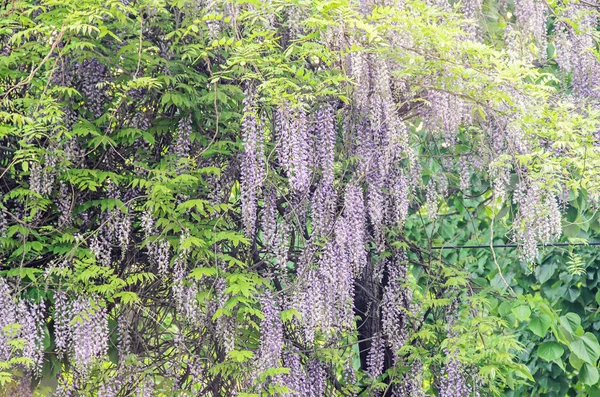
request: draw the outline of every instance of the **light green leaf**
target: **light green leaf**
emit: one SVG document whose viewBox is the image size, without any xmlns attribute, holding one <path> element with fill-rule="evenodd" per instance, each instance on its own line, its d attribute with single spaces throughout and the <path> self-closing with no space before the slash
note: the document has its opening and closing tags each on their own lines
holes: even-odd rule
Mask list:
<svg viewBox="0 0 600 397">
<path fill-rule="evenodd" d="M 254 353 L 252 351 L 244 350 L 231 350 L 233 351 L 229 351 L 228 356 L 233 360 L 237 362 L 245 362 L 249 360 L 253 357 Z"/>
<path fill-rule="evenodd" d="M 535 381 L 530 372 L 529 368 L 525 365 L 521 363 L 522 364 L 516 364 L 515 367 L 515 373 L 521 377 L 525 379 L 529 380 L 533 382 Z"/>
<path fill-rule="evenodd" d="M 521 305 L 517 307 L 512 309 L 512 311 L 515 316 L 519 321 L 523 321 L 529 318 L 531 314 L 531 309 L 526 305 Z"/>
<path fill-rule="evenodd" d="M 558 267 L 559 266 L 555 263 L 550 263 L 542 265 L 536 268 L 535 274 L 540 284 L 544 284 L 547 281 L 551 279 L 555 272 Z"/>
<path fill-rule="evenodd" d="M 574 368 L 578 370 L 583 366 L 584 363 L 585 362 L 580 359 L 574 354 L 570 354 L 569 357 L 569 362 L 573 367 Z"/>
<path fill-rule="evenodd" d="M 551 324 L 551 317 L 545 314 L 542 314 L 533 318 L 529 324 L 528 327 L 532 332 L 538 336 L 543 338 L 546 334 Z"/>
<path fill-rule="evenodd" d="M 579 358 L 585 362 L 590 364 L 595 365 L 596 361 L 600 358 L 600 345 L 599 345 L 596 337 L 591 333 L 587 332 L 582 336 L 573 341 L 570 346 L 571 351 Z"/>
<path fill-rule="evenodd" d="M 600 377 L 597 368 L 587 363 L 585 363 L 580 370 L 578 378 L 581 383 L 588 385 L 593 385 L 597 384 Z"/>
<path fill-rule="evenodd" d="M 550 362 L 558 359 L 562 356 L 564 352 L 564 348 L 560 343 L 556 342 L 543 342 L 537 349 L 538 356 L 543 359 Z"/>
<path fill-rule="evenodd" d="M 202 279 L 204 277 L 211 277 L 217 274 L 217 269 L 216 267 L 212 267 L 210 268 L 196 268 L 192 269 L 189 273 L 189 276 L 198 280 Z"/>
<path fill-rule="evenodd" d="M 569 343 L 573 341 L 575 336 L 576 331 L 581 327 L 581 318 L 577 314 L 573 313 L 567 313 L 566 315 L 559 318 L 560 323 L 559 327 L 560 335 L 559 339 L 564 340 L 565 343 Z"/>
<path fill-rule="evenodd" d="M 563 229 L 563 234 L 568 237 L 576 237 L 579 233 L 580 229 L 578 225 L 576 224 L 569 224 L 571 225 L 564 226 Z"/>
</svg>

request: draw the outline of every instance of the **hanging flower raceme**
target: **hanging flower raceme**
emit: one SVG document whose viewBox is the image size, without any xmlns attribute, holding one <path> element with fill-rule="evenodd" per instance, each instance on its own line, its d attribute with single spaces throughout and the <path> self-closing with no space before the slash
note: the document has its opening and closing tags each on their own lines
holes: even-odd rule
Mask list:
<svg viewBox="0 0 600 397">
<path fill-rule="evenodd" d="M 157 234 L 154 225 L 154 219 L 150 211 L 145 211 L 142 216 L 141 221 L 141 226 L 144 233 L 144 237 L 147 241 L 146 248 L 150 262 L 156 266 L 160 276 L 166 277 L 169 269 L 169 265 L 171 257 L 170 252 L 171 247 L 167 239 L 159 238 L 151 240 L 150 238 Z"/>
<path fill-rule="evenodd" d="M 263 318 L 260 324 L 261 337 L 257 363 L 259 374 L 271 368 L 277 368 L 281 367 L 282 351 L 284 342 L 283 337 L 283 324 L 279 315 L 279 308 L 271 291 L 266 290 L 261 299 Z"/>
<path fill-rule="evenodd" d="M 538 47 L 538 55 L 540 59 L 545 59 L 546 55 L 546 18 L 547 6 L 543 1 L 537 0 L 523 0 L 515 2 L 515 13 L 518 24 L 524 31 L 527 35 L 531 35 Z"/>
<path fill-rule="evenodd" d="M 520 181 L 513 194 L 513 202 L 518 205 L 518 211 L 517 216 L 514 222 L 516 226 L 514 231 L 516 239 L 522 247 L 522 258 L 525 262 L 530 263 L 536 259 L 538 254 L 538 242 L 543 244 L 550 243 L 551 239 L 560 237 L 562 232 L 561 215 L 556 196 L 544 190 L 536 183 L 536 182 Z"/>
<path fill-rule="evenodd" d="M 307 376 L 300 354 L 296 349 L 293 348 L 283 353 L 283 366 L 289 369 L 289 374 L 283 374 L 283 384 L 287 387 L 289 391 L 288 395 L 291 397 L 310 396 L 311 380 Z"/>
<path fill-rule="evenodd" d="M 320 166 L 322 174 L 322 183 L 328 185 L 333 185 L 334 179 L 334 169 L 335 147 L 336 139 L 335 122 L 336 124 L 334 110 L 330 104 L 324 104 L 319 107 L 316 112 L 316 123 L 315 128 L 317 132 L 317 151 L 318 165 Z"/>
<path fill-rule="evenodd" d="M 367 371 L 370 377 L 375 379 L 379 377 L 383 373 L 385 354 L 385 341 L 383 337 L 378 333 L 377 333 L 371 342 L 371 345 L 367 359 Z"/>
<path fill-rule="evenodd" d="M 107 91 L 106 83 L 108 80 L 108 68 L 96 59 L 87 59 L 82 62 L 76 64 L 75 68 L 80 79 L 78 88 L 83 95 L 86 101 L 86 106 L 95 118 L 103 114 L 105 104 L 108 102 L 109 98 Z"/>
<path fill-rule="evenodd" d="M 100 304 L 98 298 L 91 298 L 79 296 L 73 301 L 72 312 L 73 317 L 70 321 L 73 346 L 73 359 L 76 367 L 79 372 L 85 375 L 94 361 L 104 356 L 108 353 L 108 336 L 109 332 L 106 308 Z"/>
<path fill-rule="evenodd" d="M 398 251 L 395 256 L 386 262 L 386 268 L 388 275 L 388 282 L 385 288 L 381 304 L 382 309 L 382 331 L 386 338 L 387 342 L 393 353 L 395 358 L 399 349 L 403 347 L 408 337 L 408 332 L 409 314 L 411 309 L 412 301 L 412 292 L 406 287 L 407 267 L 407 263 L 408 259 L 404 251 Z"/>
<path fill-rule="evenodd" d="M 444 366 L 440 378 L 438 379 L 439 385 L 439 397 L 459 397 L 470 396 L 473 391 L 466 378 L 464 368 L 460 361 L 455 358 L 450 358 Z M 450 355 L 447 351 L 446 355 Z"/>
<path fill-rule="evenodd" d="M 390 193 L 390 196 L 387 201 L 387 224 L 392 227 L 396 226 L 403 227 L 408 214 L 410 203 L 409 195 L 411 191 L 411 183 L 401 170 L 394 169 L 390 175 L 388 188 Z"/>
<path fill-rule="evenodd" d="M 69 301 L 66 293 L 61 290 L 57 290 L 54 294 L 55 301 L 54 308 L 54 313 L 53 317 L 54 321 L 54 329 L 55 343 L 57 355 L 62 358 L 67 354 L 72 340 L 72 336 L 70 322 L 73 316 L 72 309 L 72 302 Z"/>
<path fill-rule="evenodd" d="M 43 349 L 45 314 L 45 306 L 42 300 L 38 303 L 17 298 L 5 279 L 0 278 L 0 361 L 11 363 L 13 359 L 25 358 L 29 368 L 36 376 L 40 375 L 43 362 Z M 22 348 L 15 349 L 13 345 L 17 341 L 22 341 Z"/>
<path fill-rule="evenodd" d="M 181 118 L 178 124 L 177 133 L 177 137 L 176 144 L 174 148 L 174 152 L 178 158 L 186 158 L 190 156 L 191 150 L 191 137 L 192 127 L 191 116 L 190 115 Z"/>
<path fill-rule="evenodd" d="M 274 247 L 275 243 L 277 223 L 277 193 L 275 187 L 270 187 L 264 190 L 264 204 L 262 213 L 261 224 L 263 235 L 263 239 L 266 245 L 270 247 Z"/>
<path fill-rule="evenodd" d="M 245 93 L 244 106 L 244 115 L 242 121 L 242 135 L 244 147 L 244 152 L 241 167 L 241 184 L 242 190 L 241 194 L 242 210 L 242 215 L 246 234 L 249 238 L 254 235 L 256 225 L 257 213 L 257 205 L 263 185 L 264 173 L 263 145 L 262 138 L 262 127 L 257 116 L 256 99 L 256 95 L 251 89 L 247 89 Z"/>
<path fill-rule="evenodd" d="M 351 264 L 355 278 L 360 275 L 367 261 L 367 254 L 365 246 L 367 242 L 367 235 L 365 227 L 365 209 L 363 193 L 362 189 L 357 184 L 349 184 L 346 188 L 344 199 L 344 207 L 343 216 L 337 221 L 335 234 L 337 243 L 342 249 L 344 254 Z"/>
<path fill-rule="evenodd" d="M 392 397 L 425 397 L 425 393 L 423 389 L 423 366 L 420 360 L 412 363 L 410 371 L 402 375 L 402 377 L 398 383 L 393 386 L 392 391 Z"/>
</svg>

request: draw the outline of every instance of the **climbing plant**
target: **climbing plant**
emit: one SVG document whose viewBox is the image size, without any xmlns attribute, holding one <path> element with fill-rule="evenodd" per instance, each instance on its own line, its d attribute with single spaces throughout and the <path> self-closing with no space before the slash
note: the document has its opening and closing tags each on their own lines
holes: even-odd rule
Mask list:
<svg viewBox="0 0 600 397">
<path fill-rule="evenodd" d="M 598 395 L 598 270 L 600 155 L 597 32 L 599 6 L 594 1 L 422 0 L 371 1 L 333 0 L 80 0 L 2 1 L 0 29 L 0 391 L 7 396 L 395 396 Z"/>
</svg>

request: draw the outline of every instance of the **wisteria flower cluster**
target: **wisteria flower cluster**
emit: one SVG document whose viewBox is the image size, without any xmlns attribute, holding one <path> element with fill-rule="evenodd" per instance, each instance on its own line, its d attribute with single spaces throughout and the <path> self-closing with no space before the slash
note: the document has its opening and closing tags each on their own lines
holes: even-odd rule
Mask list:
<svg viewBox="0 0 600 397">
<path fill-rule="evenodd" d="M 493 307 L 479 284 L 489 281 L 485 271 L 501 272 L 496 258 L 438 249 L 488 237 L 490 247 L 500 238 L 497 228 L 517 245 L 522 262 L 533 265 L 540 256 L 540 247 L 561 237 L 574 186 L 597 201 L 600 175 L 600 67 L 597 38 L 599 7 L 596 1 L 483 0 L 239 1 L 206 0 L 169 2 L 80 0 L 76 2 L 3 2 L 0 41 L 0 380 L 9 373 L 12 394 L 28 396 L 43 377 L 51 377 L 55 396 L 142 397 L 173 394 L 224 396 L 255 393 L 288 396 L 366 395 L 472 397 L 483 391 L 469 371 L 480 356 L 462 353 L 482 350 L 478 342 L 444 349 L 447 343 L 476 332 L 467 320 L 484 318 L 496 326 L 499 308 L 477 309 L 478 299 Z M 503 361 L 503 379 L 485 380 L 511 386 L 515 369 Z M 497 355 L 516 357 L 508 344 L 499 343 Z"/>
</svg>

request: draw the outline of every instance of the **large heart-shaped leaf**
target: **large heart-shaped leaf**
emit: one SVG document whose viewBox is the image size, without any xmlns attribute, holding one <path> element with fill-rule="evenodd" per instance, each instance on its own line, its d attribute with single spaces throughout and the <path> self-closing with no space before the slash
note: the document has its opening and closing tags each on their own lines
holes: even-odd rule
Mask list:
<svg viewBox="0 0 600 397">
<path fill-rule="evenodd" d="M 556 342 L 544 342 L 538 347 L 537 352 L 539 357 L 547 361 L 552 361 L 556 360 L 561 357 L 564 352 L 564 348 L 560 343 Z"/>
<path fill-rule="evenodd" d="M 596 361 L 600 358 L 600 346 L 596 337 L 591 333 L 587 332 L 582 336 L 576 339 L 571 343 L 570 348 L 573 353 L 579 358 L 585 362 L 595 366 Z"/>
<path fill-rule="evenodd" d="M 523 321 L 527 319 L 528 319 L 531 314 L 531 309 L 526 305 L 521 305 L 517 307 L 512 309 L 512 311 L 515 316 L 519 321 Z"/>
<path fill-rule="evenodd" d="M 585 363 L 582 367 L 579 373 L 578 377 L 580 382 L 587 385 L 595 385 L 600 378 L 597 368 L 587 363 Z"/>
<path fill-rule="evenodd" d="M 558 263 L 547 263 L 537 268 L 535 274 L 540 284 L 542 284 L 551 279 L 558 267 Z"/>
<path fill-rule="evenodd" d="M 551 324 L 551 317 L 546 314 L 542 314 L 533 318 L 529 324 L 528 327 L 533 333 L 540 337 L 544 337 L 546 334 Z"/>
<path fill-rule="evenodd" d="M 573 313 L 568 313 L 564 316 L 560 316 L 559 331 L 559 340 L 565 343 L 569 343 L 573 341 L 575 337 L 579 332 L 578 331 L 582 330 L 581 323 L 581 318 L 577 314 Z M 584 333 L 582 331 L 581 335 Z"/>
<path fill-rule="evenodd" d="M 581 326 L 581 318 L 575 313 L 568 313 L 564 316 L 560 316 L 560 324 L 565 328 L 574 333 L 579 326 Z"/>
</svg>

